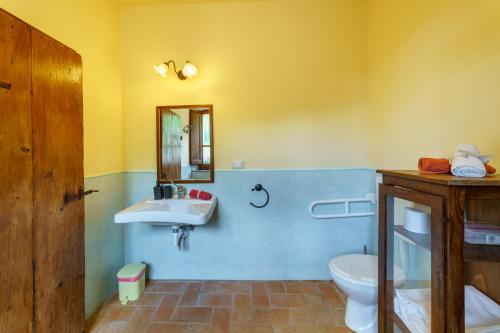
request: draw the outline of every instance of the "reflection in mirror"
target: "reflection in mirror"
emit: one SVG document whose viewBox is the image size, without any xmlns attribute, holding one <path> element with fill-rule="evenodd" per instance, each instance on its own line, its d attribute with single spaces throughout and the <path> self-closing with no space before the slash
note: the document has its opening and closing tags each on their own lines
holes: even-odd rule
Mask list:
<svg viewBox="0 0 500 333">
<path fill-rule="evenodd" d="M 163 183 L 171 182 L 186 183 L 190 182 L 194 183 L 213 182 L 214 169 L 213 156 L 213 105 L 184 105 L 182 106 L 165 106 L 157 107 L 157 168 L 158 180 Z"/>
</svg>

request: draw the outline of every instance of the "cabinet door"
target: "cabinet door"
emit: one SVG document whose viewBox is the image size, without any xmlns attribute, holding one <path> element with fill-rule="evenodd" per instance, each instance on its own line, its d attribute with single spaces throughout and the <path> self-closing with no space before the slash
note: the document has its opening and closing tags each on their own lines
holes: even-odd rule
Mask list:
<svg viewBox="0 0 500 333">
<path fill-rule="evenodd" d="M 23 333 L 32 331 L 32 229 L 32 171 L 31 93 L 31 60 L 30 27 L 0 9 L 0 176 L 0 262 L 2 268 L 0 274 L 0 332 Z"/>
<path fill-rule="evenodd" d="M 35 293 L 35 327 L 37 333 L 77 333 L 84 331 L 84 203 L 78 197 L 79 189 L 83 188 L 83 140 L 82 97 L 82 75 L 81 58 L 77 53 L 33 28 L 32 30 L 33 69 L 32 78 L 33 91 L 32 100 L 34 159 L 34 223 Z"/>
<path fill-rule="evenodd" d="M 439 196 L 398 187 L 380 184 L 379 189 L 379 224 L 380 228 L 379 241 L 379 332 L 401 332 L 428 331 L 434 333 L 445 332 L 444 275 L 444 198 Z M 425 220 L 428 215 L 429 230 L 423 230 L 421 222 Z M 408 308 L 409 303 L 419 305 Z M 413 311 L 418 311 L 419 316 L 414 315 Z"/>
</svg>

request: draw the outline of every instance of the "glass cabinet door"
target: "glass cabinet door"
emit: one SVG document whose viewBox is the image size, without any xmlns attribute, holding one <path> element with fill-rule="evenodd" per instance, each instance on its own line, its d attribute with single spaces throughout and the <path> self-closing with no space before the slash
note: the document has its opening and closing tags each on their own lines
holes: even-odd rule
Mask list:
<svg viewBox="0 0 500 333">
<path fill-rule="evenodd" d="M 444 222 L 442 197 L 419 192 L 398 187 L 389 186 L 381 184 L 379 190 L 380 208 L 379 217 L 380 221 L 379 250 L 379 305 L 379 332 L 443 332 L 443 322 L 441 313 L 444 308 L 442 302 L 443 298 L 440 293 L 443 279 L 443 260 L 444 256 L 443 239 L 443 226 Z"/>
</svg>

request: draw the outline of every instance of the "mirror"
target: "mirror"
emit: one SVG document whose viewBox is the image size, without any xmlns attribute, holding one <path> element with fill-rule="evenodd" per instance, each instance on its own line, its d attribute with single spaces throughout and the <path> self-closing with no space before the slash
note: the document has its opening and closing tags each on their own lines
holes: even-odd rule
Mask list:
<svg viewBox="0 0 500 333">
<path fill-rule="evenodd" d="M 157 106 L 157 180 L 161 183 L 167 183 L 171 180 L 176 183 L 214 183 L 214 177 L 213 109 L 213 105 L 180 105 L 176 106 Z"/>
</svg>

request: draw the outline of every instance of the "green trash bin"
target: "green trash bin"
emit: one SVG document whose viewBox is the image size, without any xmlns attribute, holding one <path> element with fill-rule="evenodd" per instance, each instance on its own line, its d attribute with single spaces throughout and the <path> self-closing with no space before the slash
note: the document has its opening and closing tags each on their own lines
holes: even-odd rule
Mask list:
<svg viewBox="0 0 500 333">
<path fill-rule="evenodd" d="M 138 263 L 134 264 L 129 264 L 125 266 L 117 273 L 117 277 L 119 285 L 119 298 L 121 303 L 125 305 L 130 301 L 135 301 L 139 299 L 145 289 L 145 273 L 146 265 L 143 263 Z"/>
</svg>

